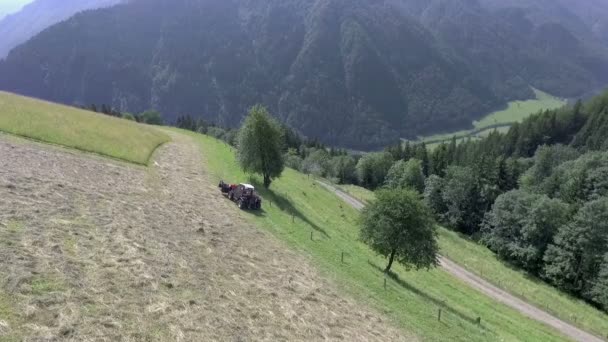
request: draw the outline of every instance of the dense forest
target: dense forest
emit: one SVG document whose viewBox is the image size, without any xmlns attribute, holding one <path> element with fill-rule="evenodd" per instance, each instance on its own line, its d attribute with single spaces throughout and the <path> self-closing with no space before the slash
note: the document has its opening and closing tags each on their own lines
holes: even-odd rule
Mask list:
<svg viewBox="0 0 608 342">
<path fill-rule="evenodd" d="M 409 160 L 420 166 L 399 173 L 409 177 L 405 184 L 421 191 L 440 223 L 480 241 L 507 261 L 567 292 L 580 297 L 608 311 L 608 134 L 608 92 L 584 104 L 579 102 L 572 106 L 557 110 L 541 112 L 514 126 L 505 135 L 495 132 L 479 141 L 443 144 L 426 153 L 398 145 L 386 150 L 393 160 L 402 160 L 391 167 Z M 421 173 L 426 177 L 423 188 L 418 180 L 413 182 L 411 176 Z M 384 181 L 391 185 L 391 176 Z"/>
<path fill-rule="evenodd" d="M 608 42 L 603 40 L 604 27 L 587 23 L 579 4 L 571 8 L 558 1 L 545 4 L 539 17 L 538 10 L 514 0 L 500 6 L 498 1 L 432 0 L 317 0 L 311 1 L 289 0 L 250 1 L 241 0 L 134 0 L 111 8 L 86 11 L 49 28 L 12 51 L 0 65 L 0 89 L 70 104 L 106 103 L 121 111 L 140 112 L 151 108 L 163 112 L 168 123 L 185 114 L 227 127 L 238 127 L 247 109 L 261 102 L 282 122 L 304 135 L 331 145 L 364 150 L 381 148 L 402 138 L 469 127 L 472 121 L 512 100 L 532 98 L 531 86 L 561 97 L 578 96 L 608 83 Z"/>
</svg>

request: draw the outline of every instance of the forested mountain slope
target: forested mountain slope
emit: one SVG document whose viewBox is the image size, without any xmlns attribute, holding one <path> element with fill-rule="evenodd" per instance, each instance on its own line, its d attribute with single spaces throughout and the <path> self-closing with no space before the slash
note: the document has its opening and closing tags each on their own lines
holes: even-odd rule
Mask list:
<svg viewBox="0 0 608 342">
<path fill-rule="evenodd" d="M 605 47 L 591 30 L 560 24 L 559 17 L 549 12 L 547 22 L 535 22 L 528 9 L 514 6 L 506 8 L 464 0 L 388 0 L 378 1 L 350 0 L 281 1 L 215 0 L 135 0 L 127 4 L 80 14 L 45 31 L 11 53 L 0 66 L 0 88 L 65 103 L 85 105 L 107 103 L 121 111 L 139 111 L 152 108 L 162 111 L 169 122 L 183 114 L 199 116 L 224 126 L 237 126 L 247 108 L 261 101 L 284 122 L 305 135 L 332 144 L 361 149 L 375 148 L 400 138 L 466 127 L 475 119 L 511 100 L 533 97 L 532 86 L 562 97 L 577 96 L 608 83 L 608 54 Z"/>
<path fill-rule="evenodd" d="M 26 6 L 20 11 L 12 15 L 5 17 L 0 13 L 0 41 L 0 58 L 4 58 L 14 47 L 25 42 L 29 39 L 43 30 L 51 26 L 68 18 L 78 12 L 83 10 L 99 8 L 110 6 L 120 2 L 123 0 L 36 0 Z"/>
</svg>

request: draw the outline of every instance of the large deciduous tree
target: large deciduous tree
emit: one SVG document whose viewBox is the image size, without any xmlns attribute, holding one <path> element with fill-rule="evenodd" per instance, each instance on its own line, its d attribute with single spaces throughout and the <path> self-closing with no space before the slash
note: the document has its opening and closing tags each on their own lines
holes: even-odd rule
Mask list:
<svg viewBox="0 0 608 342">
<path fill-rule="evenodd" d="M 393 164 L 393 160 L 391 154 L 387 152 L 376 152 L 374 153 L 369 153 L 363 156 L 359 161 L 356 167 L 357 176 L 360 184 L 368 188 L 374 189 L 384 184 L 387 173 Z"/>
<path fill-rule="evenodd" d="M 386 185 L 391 188 L 409 188 L 417 191 L 421 194 L 425 188 L 425 177 L 424 175 L 421 161 L 417 159 L 411 159 L 406 162 L 402 160 L 398 161 L 391 167 L 386 178 Z"/>
<path fill-rule="evenodd" d="M 444 214 L 445 221 L 452 227 L 459 230 L 464 233 L 472 234 L 477 231 L 482 219 L 485 206 L 481 197 L 480 190 L 479 178 L 473 169 L 468 167 L 450 166 L 446 171 L 446 176 L 443 183 L 442 198 L 448 211 Z"/>
<path fill-rule="evenodd" d="M 604 198 L 586 203 L 579 211 L 571 222 L 562 226 L 555 238 L 554 244 L 550 245 L 545 255 L 545 277 L 560 288 L 573 293 L 579 294 L 588 299 L 593 299 L 593 287 L 600 274 L 601 266 L 608 251 L 608 198 Z"/>
<path fill-rule="evenodd" d="M 252 107 L 243 125 L 240 130 L 237 138 L 238 154 L 238 159 L 239 163 L 245 172 L 257 173 L 263 176 L 264 187 L 268 188 L 273 179 L 279 177 L 284 169 L 283 144 L 283 131 L 277 121 L 271 117 L 266 108 L 260 105 Z"/>
<path fill-rule="evenodd" d="M 482 232 L 482 241 L 500 256 L 530 271 L 537 272 L 543 267 L 543 256 L 549 244 L 553 242 L 553 238 L 560 227 L 569 220 L 569 206 L 558 199 L 551 199 L 544 195 L 531 194 L 521 190 L 515 190 L 499 196 L 490 212 L 486 214 Z"/>
<path fill-rule="evenodd" d="M 384 189 L 377 191 L 375 200 L 362 211 L 362 222 L 360 234 L 362 240 L 372 248 L 375 252 L 388 258 L 388 264 L 384 271 L 389 272 L 395 259 L 407 268 L 413 268 L 418 269 L 435 267 L 437 263 L 438 248 L 436 228 L 431 212 L 421 200 L 419 194 L 412 190 L 401 189 L 397 190 Z"/>
</svg>

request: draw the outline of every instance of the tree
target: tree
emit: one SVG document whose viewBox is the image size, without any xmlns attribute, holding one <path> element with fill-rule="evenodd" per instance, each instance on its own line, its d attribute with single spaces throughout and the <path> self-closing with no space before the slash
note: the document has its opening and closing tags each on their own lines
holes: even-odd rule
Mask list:
<svg viewBox="0 0 608 342">
<path fill-rule="evenodd" d="M 389 272 L 395 259 L 407 268 L 413 267 L 417 269 L 435 267 L 438 263 L 437 258 L 438 250 L 437 235 L 432 213 L 420 199 L 420 195 L 413 190 L 394 190 L 384 189 L 376 192 L 376 200 L 362 210 L 362 222 L 360 234 L 362 240 L 376 252 L 381 255 L 388 258 L 388 264 L 384 271 Z"/>
<path fill-rule="evenodd" d="M 140 115 L 142 122 L 147 124 L 154 125 L 162 125 L 163 123 L 162 117 L 160 113 L 157 111 L 152 110 L 148 110 L 140 114 Z"/>
<path fill-rule="evenodd" d="M 414 157 L 420 160 L 421 160 L 422 164 L 423 172 L 425 176 L 428 176 L 429 174 L 430 163 L 427 148 L 425 143 L 423 142 L 415 148 L 416 152 Z"/>
<path fill-rule="evenodd" d="M 285 164 L 286 166 L 299 171 L 301 170 L 303 161 L 301 157 L 298 154 L 297 150 L 293 148 L 289 148 L 286 154 L 285 155 Z"/>
<path fill-rule="evenodd" d="M 130 113 L 126 112 L 122 114 L 122 118 L 128 120 L 132 121 L 136 121 L 136 119 L 134 115 Z"/>
<path fill-rule="evenodd" d="M 592 300 L 601 305 L 604 310 L 608 310 L 608 253 L 604 256 L 604 260 L 602 265 L 596 282 L 591 292 Z"/>
<path fill-rule="evenodd" d="M 375 153 L 369 153 L 364 155 L 359 161 L 356 166 L 357 176 L 360 184 L 370 189 L 374 189 L 384 184 L 386 176 L 393 163 L 393 160 L 391 154 L 387 152 L 377 152 Z"/>
<path fill-rule="evenodd" d="M 431 175 L 426 179 L 425 184 L 424 199 L 426 204 L 437 217 L 442 221 L 444 215 L 447 211 L 447 206 L 444 201 L 442 195 L 443 190 L 444 186 L 444 180 L 440 177 L 436 175 Z"/>
<path fill-rule="evenodd" d="M 448 145 L 442 143 L 433 150 L 430 157 L 430 169 L 429 174 L 434 174 L 443 177 L 446 169 L 449 163 Z"/>
<path fill-rule="evenodd" d="M 193 118 L 189 115 L 185 115 L 183 116 L 179 116 L 176 121 L 176 127 L 192 131 L 197 131 L 198 125 L 198 121 Z"/>
<path fill-rule="evenodd" d="M 302 165 L 302 172 L 308 174 L 312 174 L 319 177 L 325 177 L 329 168 L 329 165 L 331 158 L 328 152 L 324 149 L 318 149 L 311 153 L 303 160 Z"/>
<path fill-rule="evenodd" d="M 237 157 L 240 165 L 245 172 L 258 173 L 263 176 L 264 187 L 268 188 L 274 178 L 279 177 L 284 169 L 283 146 L 283 139 L 281 126 L 275 119 L 271 117 L 266 108 L 260 105 L 252 107 L 239 132 L 237 139 L 238 155 Z"/>
<path fill-rule="evenodd" d="M 464 233 L 471 234 L 476 232 L 481 222 L 486 205 L 482 201 L 478 178 L 474 170 L 468 167 L 450 166 L 446 171 L 442 193 L 442 198 L 447 208 L 447 211 L 444 217 L 448 224 Z"/>
<path fill-rule="evenodd" d="M 591 297 L 590 293 L 595 280 L 599 276 L 600 267 L 608 250 L 608 197 L 586 203 L 575 216 L 572 222 L 561 227 L 552 244 L 548 248 L 544 258 L 545 264 L 545 277 L 560 288 L 570 292 L 582 295 L 588 299 Z"/>
<path fill-rule="evenodd" d="M 561 145 L 548 146 L 544 145 L 544 146 L 539 147 L 534 156 L 534 164 L 522 177 L 521 181 L 523 187 L 529 190 L 542 191 L 550 196 L 551 188 L 548 183 L 544 183 L 552 174 L 555 168 L 564 162 L 575 159 L 579 156 L 579 152 L 570 147 Z"/>
<path fill-rule="evenodd" d="M 521 190 L 516 190 L 504 194 L 498 197 L 491 211 L 486 214 L 482 232 L 482 242 L 504 259 L 511 261 L 527 270 L 537 273 L 543 268 L 543 256 L 549 244 L 553 242 L 553 238 L 560 227 L 569 220 L 569 206 L 558 199 L 551 199 L 544 195 L 531 194 Z"/>
<path fill-rule="evenodd" d="M 422 168 L 422 162 L 417 159 L 411 159 L 406 162 L 402 160 L 397 161 L 390 169 L 388 172 L 385 183 L 390 188 L 409 188 L 415 190 L 420 193 L 424 192 L 425 184 L 425 179 Z"/>
<path fill-rule="evenodd" d="M 344 184 L 351 183 L 355 180 L 356 167 L 356 163 L 355 159 L 351 156 L 347 155 L 340 155 L 332 158 L 330 162 L 330 172 L 332 176 L 337 179 L 340 184 Z"/>
</svg>

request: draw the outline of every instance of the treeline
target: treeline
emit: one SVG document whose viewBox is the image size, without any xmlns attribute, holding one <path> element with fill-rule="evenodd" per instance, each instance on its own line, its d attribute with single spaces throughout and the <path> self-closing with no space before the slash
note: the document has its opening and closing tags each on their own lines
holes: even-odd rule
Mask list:
<svg viewBox="0 0 608 342">
<path fill-rule="evenodd" d="M 127 112 L 121 112 L 114 108 L 108 105 L 104 104 L 98 106 L 94 104 L 87 106 L 81 106 L 82 109 L 89 110 L 94 112 L 138 122 L 143 123 L 154 125 L 163 125 L 163 120 L 162 115 L 160 112 L 153 110 L 149 110 L 142 112 L 138 114 L 134 114 Z"/>
</svg>

